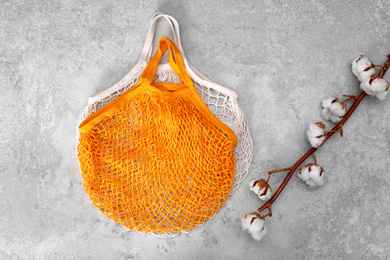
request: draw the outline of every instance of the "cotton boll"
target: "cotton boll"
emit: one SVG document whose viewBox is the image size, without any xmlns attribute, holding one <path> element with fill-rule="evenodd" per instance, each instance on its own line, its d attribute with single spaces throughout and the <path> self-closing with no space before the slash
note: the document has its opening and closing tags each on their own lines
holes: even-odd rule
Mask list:
<svg viewBox="0 0 390 260">
<path fill-rule="evenodd" d="M 344 115 L 346 114 L 347 110 L 347 105 L 340 102 L 338 98 L 334 98 L 328 98 L 324 100 L 323 99 L 322 105 L 323 109 L 321 113 L 323 118 L 328 121 L 332 121 L 334 123 L 339 123 Z"/>
<path fill-rule="evenodd" d="M 312 147 L 317 148 L 321 146 L 325 139 L 324 131 L 325 127 L 325 125 L 321 122 L 317 122 L 315 123 L 311 123 L 309 126 L 309 128 L 306 133 L 309 141 L 312 146 Z"/>
<path fill-rule="evenodd" d="M 323 135 L 324 133 L 325 125 L 321 122 L 317 122 L 315 123 L 311 123 L 309 127 L 308 135 L 313 136 Z"/>
<path fill-rule="evenodd" d="M 361 81 L 371 77 L 376 71 L 375 72 L 375 67 L 371 61 L 366 57 L 362 55 L 356 59 L 352 62 L 352 70 L 356 77 L 358 77 L 358 80 Z"/>
<path fill-rule="evenodd" d="M 381 92 L 385 91 L 389 88 L 389 84 L 386 79 L 380 78 L 374 78 L 370 83 L 372 92 Z"/>
<path fill-rule="evenodd" d="M 366 56 L 362 55 L 359 56 L 359 57 L 352 61 L 352 69 L 354 73 L 358 73 L 362 71 L 372 64 L 372 63 Z"/>
<path fill-rule="evenodd" d="M 365 70 L 369 67 L 373 66 L 372 62 L 366 57 L 363 55 L 361 55 L 361 56 L 352 61 L 352 70 L 355 75 L 355 76 L 359 78 L 359 75 Z M 360 78 L 359 81 L 361 81 Z"/>
<path fill-rule="evenodd" d="M 334 101 L 337 100 L 338 100 L 338 98 L 332 97 L 328 98 L 327 98 L 322 101 L 322 107 L 325 109 L 329 109 Z"/>
<path fill-rule="evenodd" d="M 333 122 L 338 120 L 338 121 L 342 120 L 337 116 L 335 117 L 331 111 L 330 109 L 335 102 L 339 102 L 339 99 L 336 97 L 332 97 L 330 98 L 324 99 L 322 102 L 322 107 L 323 109 L 321 113 L 323 118 L 328 121 L 330 120 Z"/>
<path fill-rule="evenodd" d="M 241 219 L 241 224 L 243 231 L 248 230 L 252 223 L 252 219 L 253 220 L 258 217 L 254 214 L 248 214 L 244 216 L 245 217 Z"/>
<path fill-rule="evenodd" d="M 257 194 L 259 194 L 260 188 L 257 184 L 256 186 L 255 183 L 259 180 L 253 180 L 249 183 L 250 189 L 250 190 Z"/>
<path fill-rule="evenodd" d="M 257 194 L 260 199 L 264 201 L 268 201 L 271 197 L 272 196 L 272 192 L 271 188 L 268 183 L 265 179 L 261 179 L 259 180 L 252 180 L 249 184 L 251 192 L 252 191 Z"/>
<path fill-rule="evenodd" d="M 265 224 L 265 220 L 261 218 L 256 218 L 256 220 L 255 218 L 250 226 L 249 225 L 248 231 L 256 241 L 261 241 L 264 236 L 266 235 L 267 231 Z"/>
<path fill-rule="evenodd" d="M 363 80 L 360 85 L 360 88 L 364 91 L 369 95 L 373 97 L 377 96 L 376 97 L 380 100 L 384 100 L 386 96 L 389 89 L 389 85 L 388 81 L 382 78 L 376 77 L 371 77 L 371 78 Z"/>
<path fill-rule="evenodd" d="M 246 229 L 248 233 L 250 233 L 255 240 L 259 241 L 263 238 L 267 231 L 264 218 L 262 218 L 254 214 L 247 214 L 241 221 L 242 228 L 245 232 Z"/>
<path fill-rule="evenodd" d="M 309 164 L 302 167 L 301 168 L 299 174 L 298 172 L 298 177 L 303 181 L 311 188 L 322 186 L 324 182 L 324 172 L 323 168 L 316 164 Z"/>
<path fill-rule="evenodd" d="M 270 187 L 264 187 L 264 188 L 260 190 L 258 194 L 259 194 L 258 196 L 261 200 L 266 201 L 268 201 L 272 196 L 272 191 Z"/>
</svg>

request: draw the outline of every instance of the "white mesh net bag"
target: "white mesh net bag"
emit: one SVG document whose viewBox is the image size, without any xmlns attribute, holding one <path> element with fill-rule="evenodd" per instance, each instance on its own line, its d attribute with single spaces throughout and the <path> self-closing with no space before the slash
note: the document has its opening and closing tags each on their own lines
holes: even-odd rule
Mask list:
<svg viewBox="0 0 390 260">
<path fill-rule="evenodd" d="M 231 195 L 235 192 L 248 173 L 252 157 L 253 144 L 248 125 L 247 119 L 244 113 L 239 106 L 236 93 L 226 88 L 212 82 L 192 66 L 187 60 L 185 56 L 181 45 L 178 22 L 171 16 L 160 13 L 156 13 L 152 18 L 151 23 L 143 51 L 138 63 L 124 78 L 111 87 L 89 98 L 87 107 L 83 111 L 80 117 L 80 123 L 88 117 L 112 101 L 125 92 L 137 83 L 153 53 L 153 41 L 156 28 L 156 24 L 159 18 L 165 18 L 172 30 L 173 38 L 183 57 L 187 71 L 201 97 L 213 114 L 217 116 L 222 122 L 233 130 L 237 138 L 237 144 L 234 150 L 236 167 L 235 180 L 231 191 Z M 173 71 L 167 62 L 158 66 L 154 82 L 180 83 L 182 81 Z"/>
</svg>

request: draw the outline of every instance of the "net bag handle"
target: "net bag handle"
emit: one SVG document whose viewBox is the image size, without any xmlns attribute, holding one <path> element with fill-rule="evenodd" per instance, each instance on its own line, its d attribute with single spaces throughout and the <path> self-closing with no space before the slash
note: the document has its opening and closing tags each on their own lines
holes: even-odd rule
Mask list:
<svg viewBox="0 0 390 260">
<path fill-rule="evenodd" d="M 159 42 L 159 46 L 157 51 L 150 61 L 142 74 L 140 80 L 149 84 L 153 82 L 157 69 L 159 63 L 164 53 L 169 49 L 169 64 L 172 69 L 187 86 L 194 89 L 195 88 L 189 76 L 186 71 L 186 68 L 184 63 L 183 58 L 179 50 L 172 41 L 165 37 L 162 37 Z"/>
<path fill-rule="evenodd" d="M 179 25 L 176 19 L 169 15 L 165 14 L 161 12 L 156 12 L 152 18 L 151 23 L 145 44 L 142 54 L 139 61 L 144 63 L 149 61 L 152 55 L 154 35 L 156 29 L 157 19 L 164 18 L 169 23 L 173 36 L 174 42 L 181 53 L 185 65 L 187 69 L 188 75 L 196 81 L 214 89 L 219 92 L 223 93 L 225 95 L 237 100 L 238 96 L 235 92 L 229 89 L 217 84 L 213 82 L 196 69 L 193 65 L 189 63 L 184 52 L 183 48 L 181 44 L 180 31 Z"/>
<path fill-rule="evenodd" d="M 147 63 L 150 59 L 152 55 L 153 51 L 153 42 L 156 29 L 157 21 L 161 18 L 165 18 L 171 28 L 171 31 L 174 32 L 174 26 L 169 19 L 169 17 L 161 12 L 156 12 L 153 16 L 151 20 L 149 29 L 143 49 L 139 60 L 140 63 Z M 173 33 L 173 38 L 176 45 L 179 41 L 180 43 L 180 38 L 178 39 L 176 34 Z"/>
<path fill-rule="evenodd" d="M 180 29 L 179 24 L 175 18 L 169 15 L 168 15 L 161 13 L 162 12 L 154 14 L 158 17 L 163 17 L 167 19 L 171 24 L 170 25 L 174 39 L 174 41 L 176 45 L 180 51 L 183 57 L 184 62 L 187 68 L 188 68 L 194 72 L 200 79 L 210 81 L 212 81 L 206 77 L 191 64 L 190 64 L 186 58 L 182 45 L 181 46 Z"/>
</svg>

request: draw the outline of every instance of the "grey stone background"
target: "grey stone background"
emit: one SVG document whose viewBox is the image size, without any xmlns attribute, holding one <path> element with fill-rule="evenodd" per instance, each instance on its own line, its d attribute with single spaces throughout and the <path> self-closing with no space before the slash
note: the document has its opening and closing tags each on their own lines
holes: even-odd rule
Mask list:
<svg viewBox="0 0 390 260">
<path fill-rule="evenodd" d="M 295 175 L 273 206 L 274 217 L 267 219 L 268 234 L 260 244 L 240 229 L 240 218 L 263 204 L 247 189 L 250 179 L 266 177 L 266 171 L 291 166 L 309 147 L 305 134 L 308 123 L 320 119 L 321 100 L 327 97 L 360 93 L 358 81 L 349 69 L 351 60 L 364 53 L 377 64 L 383 64 L 389 52 L 390 2 L 386 0 L 372 1 L 302 1 L 277 1 L 273 0 L 249 1 L 194 1 L 122 0 L 114 1 L 56 0 L 50 1 L 2 0 L 0 4 L 0 174 L 0 259 L 390 259 L 390 197 L 389 193 L 390 141 L 390 98 L 382 102 L 372 98 L 365 99 L 344 127 L 345 137 L 334 136 L 316 154 L 319 162 L 326 172 L 326 181 L 323 187 L 311 191 Z M 107 219 L 93 206 L 83 188 L 76 155 L 76 134 L 78 118 L 89 96 L 107 88 L 119 80 L 136 64 L 142 49 L 151 17 L 158 10 L 174 16 L 180 23 L 183 46 L 190 61 L 210 79 L 238 92 L 241 105 L 248 117 L 254 142 L 254 157 L 249 175 L 240 188 L 214 218 L 189 233 L 172 238 L 159 238 L 130 231 Z M 286 173 L 281 173 L 270 179 L 275 190 Z"/>
</svg>

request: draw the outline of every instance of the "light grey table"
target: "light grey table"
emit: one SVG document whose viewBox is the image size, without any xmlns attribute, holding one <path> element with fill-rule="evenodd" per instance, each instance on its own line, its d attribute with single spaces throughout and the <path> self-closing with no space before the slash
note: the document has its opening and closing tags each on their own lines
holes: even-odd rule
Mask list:
<svg viewBox="0 0 390 260">
<path fill-rule="evenodd" d="M 359 85 L 350 68 L 350 60 L 364 53 L 378 64 L 382 64 L 389 53 L 390 2 L 385 0 L 373 1 L 183 1 L 78 1 L 74 0 L 34 1 L 15 1 L 3 0 L 0 4 L 0 219 L 0 259 L 390 259 L 390 194 L 390 98 L 382 102 L 367 97 L 344 127 L 344 137 L 335 136 L 315 155 L 326 172 L 326 180 L 323 187 L 312 191 L 295 176 L 273 206 L 274 217 L 267 219 L 268 234 L 260 244 L 240 229 L 240 220 L 243 215 L 257 209 L 262 203 L 247 189 L 250 179 L 266 177 L 266 171 L 290 166 L 310 147 L 304 134 L 309 123 L 320 118 L 321 100 L 327 97 L 360 93 Z M 177 18 L 181 26 L 182 41 L 189 60 L 209 78 L 237 92 L 241 106 L 247 114 L 254 142 L 254 156 L 250 173 L 240 188 L 214 218 L 189 233 L 172 238 L 160 238 L 129 231 L 100 214 L 89 200 L 83 188 L 76 155 L 76 134 L 78 118 L 89 96 L 107 88 L 122 78 L 138 60 L 152 15 L 156 11 L 163 11 Z M 275 189 L 286 174 L 280 173 L 271 180 Z"/>
</svg>

